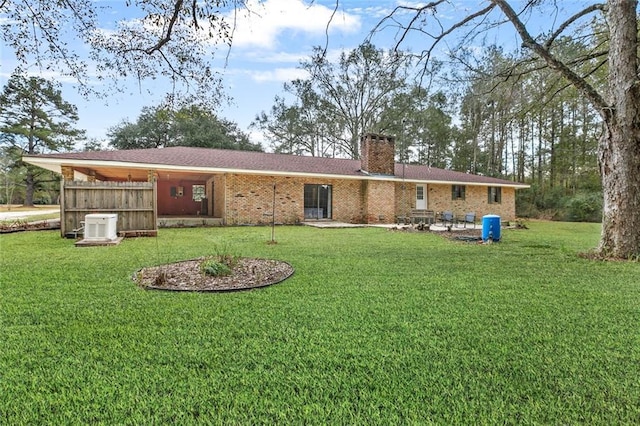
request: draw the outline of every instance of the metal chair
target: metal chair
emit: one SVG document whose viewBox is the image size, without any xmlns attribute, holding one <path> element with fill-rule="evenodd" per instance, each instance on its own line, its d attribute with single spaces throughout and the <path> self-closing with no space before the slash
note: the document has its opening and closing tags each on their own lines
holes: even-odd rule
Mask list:
<svg viewBox="0 0 640 426">
<path fill-rule="evenodd" d="M 451 225 L 453 225 L 455 220 L 455 218 L 453 212 L 449 211 L 443 211 L 440 217 L 441 223 L 442 221 L 443 226 L 446 226 L 447 222 Z"/>
<path fill-rule="evenodd" d="M 463 223 L 463 227 L 466 228 L 466 226 L 468 223 L 473 224 L 474 230 L 476 225 L 475 220 L 476 215 L 475 212 L 469 212 L 464 215 Z"/>
</svg>

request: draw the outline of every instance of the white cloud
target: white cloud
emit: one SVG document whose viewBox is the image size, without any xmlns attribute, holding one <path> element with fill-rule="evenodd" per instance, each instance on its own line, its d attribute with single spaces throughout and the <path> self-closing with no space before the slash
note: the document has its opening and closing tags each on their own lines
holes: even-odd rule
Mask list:
<svg viewBox="0 0 640 426">
<path fill-rule="evenodd" d="M 28 76 L 39 77 L 47 80 L 54 81 L 59 83 L 76 84 L 78 83 L 78 80 L 74 77 L 66 75 L 56 71 L 50 70 L 30 70 L 26 72 Z"/>
<path fill-rule="evenodd" d="M 358 7 L 350 9 L 350 12 L 353 13 L 371 18 L 381 19 L 389 15 L 394 9 L 389 7 L 379 6 L 371 6 L 369 7 Z"/>
<path fill-rule="evenodd" d="M 249 130 L 247 133 L 250 141 L 253 143 L 258 143 L 269 152 L 270 152 L 269 147 L 269 142 L 266 138 L 263 132 L 258 130 Z"/>
<path fill-rule="evenodd" d="M 31 66 L 25 70 L 25 75 L 29 77 L 37 77 L 57 83 L 75 85 L 80 84 L 77 78 L 52 69 L 41 69 L 36 66 Z M 7 80 L 12 76 L 13 72 L 0 72 L 0 81 Z M 100 82 L 94 79 L 85 80 L 85 84 L 92 86 L 100 85 Z M 89 77 L 94 77 L 96 74 L 89 74 Z"/>
<path fill-rule="evenodd" d="M 276 68 L 272 70 L 258 71 L 249 71 L 248 73 L 253 80 L 260 83 L 269 82 L 289 82 L 296 79 L 305 79 L 309 77 L 309 75 L 306 71 L 299 68 Z"/>
<path fill-rule="evenodd" d="M 244 55 L 245 59 L 250 60 L 254 62 L 261 63 L 293 63 L 298 64 L 302 60 L 309 57 L 310 52 L 298 52 L 298 53 L 278 51 L 279 52 L 273 52 L 255 51 L 253 52 L 249 52 Z"/>
<path fill-rule="evenodd" d="M 239 11 L 237 16 L 229 18 L 231 23 L 235 21 L 235 30 L 233 36 L 233 47 L 260 47 L 270 49 L 276 48 L 279 44 L 278 38 L 286 31 L 291 31 L 295 34 L 323 34 L 326 30 L 329 23 L 329 31 L 338 31 L 348 33 L 359 32 L 361 25 L 360 18 L 338 10 L 332 19 L 333 10 L 316 2 L 308 4 L 301 0 L 267 0 L 261 3 L 257 0 L 248 0 L 246 10 Z"/>
</svg>

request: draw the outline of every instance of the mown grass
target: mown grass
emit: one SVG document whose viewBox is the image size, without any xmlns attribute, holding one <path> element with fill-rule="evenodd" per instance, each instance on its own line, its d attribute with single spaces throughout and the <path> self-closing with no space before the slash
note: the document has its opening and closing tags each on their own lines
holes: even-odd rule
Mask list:
<svg viewBox="0 0 640 426">
<path fill-rule="evenodd" d="M 275 245 L 268 244 L 270 228 L 253 227 L 161 230 L 158 238 L 127 239 L 116 247 L 77 248 L 53 230 L 0 236 L 1 266 L 0 303 L 0 424 L 136 423 L 285 424 L 516 424 L 640 424 L 640 263 L 590 261 L 577 256 L 598 243 L 598 225 L 532 222 L 529 230 L 504 230 L 501 244 L 481 245 L 454 242 L 432 234 L 392 232 L 381 229 L 316 229 L 304 227 L 278 227 Z M 281 284 L 255 291 L 213 294 L 155 292 L 138 289 L 130 278 L 140 267 L 214 254 L 222 246 L 239 255 L 288 260 L 296 269 L 294 276 Z"/>
</svg>

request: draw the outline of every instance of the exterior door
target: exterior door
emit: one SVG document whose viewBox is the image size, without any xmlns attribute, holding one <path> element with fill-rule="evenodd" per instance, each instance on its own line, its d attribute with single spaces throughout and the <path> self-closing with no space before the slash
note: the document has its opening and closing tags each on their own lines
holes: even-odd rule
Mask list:
<svg viewBox="0 0 640 426">
<path fill-rule="evenodd" d="M 416 185 L 416 209 L 423 209 L 423 210 L 427 208 L 427 203 L 426 196 L 425 185 Z"/>
<path fill-rule="evenodd" d="M 305 219 L 332 219 L 332 186 L 329 185 L 304 184 L 304 215 Z"/>
</svg>

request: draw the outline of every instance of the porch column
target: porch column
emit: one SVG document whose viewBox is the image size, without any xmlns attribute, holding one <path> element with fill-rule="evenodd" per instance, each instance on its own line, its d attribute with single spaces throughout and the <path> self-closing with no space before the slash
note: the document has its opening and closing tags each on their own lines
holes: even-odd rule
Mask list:
<svg viewBox="0 0 640 426">
<path fill-rule="evenodd" d="M 73 181 L 74 179 L 74 171 L 73 167 L 69 166 L 61 166 L 61 170 L 62 176 L 64 181 Z"/>
<path fill-rule="evenodd" d="M 87 178 L 88 182 L 95 182 L 96 180 L 96 175 L 95 170 L 89 170 L 89 172 Z"/>
<path fill-rule="evenodd" d="M 155 182 L 156 180 L 156 171 L 151 169 L 147 171 L 147 181 L 150 182 Z"/>
</svg>

